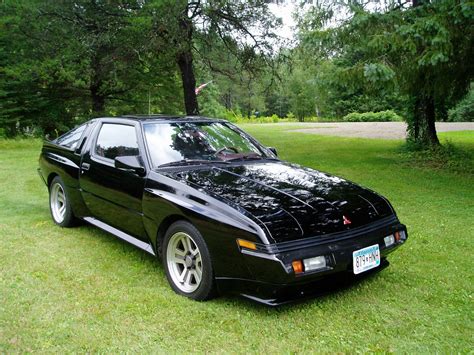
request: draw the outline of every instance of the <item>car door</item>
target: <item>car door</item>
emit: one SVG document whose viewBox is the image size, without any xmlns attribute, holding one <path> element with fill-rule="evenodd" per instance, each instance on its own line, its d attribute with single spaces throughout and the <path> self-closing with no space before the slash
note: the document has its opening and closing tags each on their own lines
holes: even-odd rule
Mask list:
<svg viewBox="0 0 474 355">
<path fill-rule="evenodd" d="M 137 123 L 118 123 L 114 121 L 102 121 L 97 128 L 98 132 L 82 159 L 79 180 L 83 198 L 92 216 L 114 227 L 143 240 L 147 239 L 143 224 L 142 201 L 143 191 L 146 178 L 132 171 L 116 168 L 113 160 L 118 156 L 144 156 L 144 148 L 138 134 L 140 127 Z"/>
</svg>

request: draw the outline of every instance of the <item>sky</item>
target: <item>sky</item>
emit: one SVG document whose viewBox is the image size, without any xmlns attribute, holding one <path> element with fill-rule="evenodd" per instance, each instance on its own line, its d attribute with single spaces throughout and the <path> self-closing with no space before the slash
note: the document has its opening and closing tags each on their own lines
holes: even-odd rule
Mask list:
<svg viewBox="0 0 474 355">
<path fill-rule="evenodd" d="M 292 39 L 294 32 L 295 21 L 293 19 L 292 14 L 296 7 L 296 2 L 292 1 L 288 1 L 283 4 L 279 4 L 279 5 L 272 3 L 269 4 L 269 8 L 272 13 L 277 17 L 282 18 L 283 22 L 283 26 L 277 30 L 275 32 L 280 36 L 287 39 Z"/>
</svg>

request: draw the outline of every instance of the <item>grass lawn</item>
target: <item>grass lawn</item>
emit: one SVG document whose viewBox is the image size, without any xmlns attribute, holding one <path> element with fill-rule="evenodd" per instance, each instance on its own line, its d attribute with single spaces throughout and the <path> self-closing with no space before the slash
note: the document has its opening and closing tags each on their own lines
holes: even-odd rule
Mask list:
<svg viewBox="0 0 474 355">
<path fill-rule="evenodd" d="M 474 267 L 473 250 L 474 180 L 472 175 L 451 172 L 447 170 L 418 167 L 400 162 L 400 141 L 339 138 L 286 132 L 292 126 L 264 125 L 243 126 L 264 144 L 278 148 L 281 158 L 342 176 L 378 191 L 390 199 L 409 232 L 409 241 L 389 258 L 391 266 L 380 273 L 348 289 L 302 303 L 272 309 L 238 298 L 221 298 L 205 303 L 197 303 L 178 296 L 168 287 L 162 266 L 149 255 L 91 226 L 64 229 L 54 226 L 49 215 L 47 191 L 36 172 L 37 160 L 41 145 L 39 141 L 0 141 L 0 353 L 33 351 L 50 352 L 262 352 L 407 352 L 472 352 L 474 348 Z M 441 138 L 474 153 L 474 132 L 441 133 Z"/>
</svg>

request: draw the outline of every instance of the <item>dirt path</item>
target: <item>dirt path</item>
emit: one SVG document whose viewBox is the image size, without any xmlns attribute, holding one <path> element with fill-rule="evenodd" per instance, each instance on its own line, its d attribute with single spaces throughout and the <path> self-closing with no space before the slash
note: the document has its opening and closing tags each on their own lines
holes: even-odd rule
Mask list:
<svg viewBox="0 0 474 355">
<path fill-rule="evenodd" d="M 400 122 L 340 122 L 336 123 L 300 123 L 301 127 L 306 126 L 308 127 L 290 131 L 314 134 L 351 137 L 371 138 L 390 139 L 402 139 L 406 137 L 406 123 Z M 457 122 L 453 123 L 443 122 L 437 122 L 436 127 L 438 132 L 472 130 L 474 135 L 474 122 Z"/>
</svg>

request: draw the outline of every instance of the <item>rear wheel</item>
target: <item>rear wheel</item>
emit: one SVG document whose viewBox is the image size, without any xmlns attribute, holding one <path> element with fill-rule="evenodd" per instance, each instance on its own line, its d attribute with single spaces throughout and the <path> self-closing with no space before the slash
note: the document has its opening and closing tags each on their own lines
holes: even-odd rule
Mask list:
<svg viewBox="0 0 474 355">
<path fill-rule="evenodd" d="M 208 249 L 204 240 L 199 232 L 191 223 L 184 221 L 178 221 L 170 226 L 164 238 L 163 249 L 163 262 L 167 278 L 171 286 L 175 292 L 195 300 L 206 300 L 213 297 L 215 290 L 215 284 L 212 266 Z"/>
<path fill-rule="evenodd" d="M 54 222 L 58 225 L 62 227 L 70 227 L 74 225 L 76 221 L 76 219 L 72 211 L 68 195 L 64 184 L 62 180 L 58 175 L 52 181 L 49 188 L 49 193 L 50 209 L 52 218 Z"/>
</svg>

